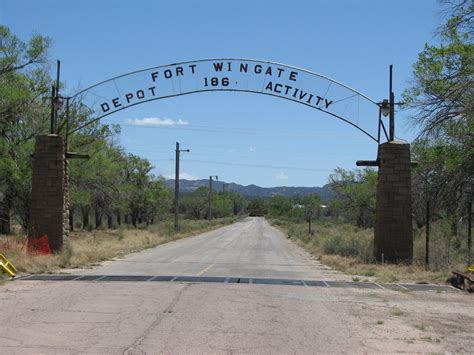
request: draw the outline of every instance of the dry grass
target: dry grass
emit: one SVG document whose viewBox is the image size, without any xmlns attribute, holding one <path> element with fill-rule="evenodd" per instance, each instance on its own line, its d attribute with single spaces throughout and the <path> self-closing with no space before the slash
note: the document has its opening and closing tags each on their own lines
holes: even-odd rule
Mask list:
<svg viewBox="0 0 474 355">
<path fill-rule="evenodd" d="M 75 268 L 91 266 L 100 262 L 122 256 L 148 248 L 210 230 L 235 222 L 234 218 L 217 219 L 210 222 L 204 221 L 181 221 L 181 233 L 174 234 L 172 221 L 165 221 L 146 229 L 127 229 L 83 231 L 72 232 L 69 239 L 69 248 L 58 254 L 45 256 L 39 255 L 31 255 L 26 252 L 25 241 L 25 236 L 12 236 L 8 238 L 9 249 L 4 252 L 10 260 L 20 272 L 29 273 L 49 273 L 56 272 L 62 268 Z"/>
<path fill-rule="evenodd" d="M 272 220 L 271 223 L 281 229 L 294 241 L 310 253 L 319 257 L 322 263 L 344 273 L 352 275 L 358 275 L 361 280 L 373 280 L 383 282 L 445 282 L 452 272 L 449 266 L 428 271 L 415 257 L 415 261 L 412 265 L 376 264 L 372 257 L 373 239 L 373 230 L 357 228 L 351 225 L 327 221 L 314 223 L 314 235 L 308 235 L 308 228 L 306 223 L 296 223 Z M 464 266 L 455 264 L 451 266 L 462 268 Z M 415 244 L 420 242 L 415 240 Z"/>
<path fill-rule="evenodd" d="M 450 273 L 448 270 L 433 271 L 427 270 L 422 266 L 412 265 L 404 265 L 365 263 L 359 261 L 355 258 L 351 257 L 345 257 L 337 255 L 319 255 L 321 262 L 335 269 L 348 274 L 355 275 L 359 275 L 363 280 L 367 279 L 371 279 L 382 282 L 445 282 Z"/>
</svg>

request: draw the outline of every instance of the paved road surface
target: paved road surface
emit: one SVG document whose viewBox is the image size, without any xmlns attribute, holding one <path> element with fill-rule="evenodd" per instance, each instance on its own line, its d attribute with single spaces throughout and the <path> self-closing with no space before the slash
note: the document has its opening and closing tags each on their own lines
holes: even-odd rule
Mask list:
<svg viewBox="0 0 474 355">
<path fill-rule="evenodd" d="M 132 254 L 125 258 L 103 263 L 102 267 L 86 270 L 72 270 L 73 273 L 82 274 L 121 275 L 167 275 L 251 277 L 299 278 L 320 279 L 349 279 L 351 278 L 328 269 L 315 258 L 293 244 L 278 230 L 270 225 L 263 217 L 249 217 L 242 221 L 195 237 L 178 240 L 161 246 L 138 253 Z"/>
<path fill-rule="evenodd" d="M 468 293 L 403 292 L 379 289 L 333 288 L 276 285 L 146 282 L 15 281 L 0 287 L 0 354 L 77 354 L 236 353 L 306 353 L 465 352 L 472 352 L 474 344 L 474 300 Z M 339 274 L 332 274 L 309 256 L 289 243 L 262 219 L 253 218 L 219 230 L 133 255 L 120 261 L 110 262 L 89 272 L 95 274 L 159 274 L 253 276 L 258 277 L 337 278 Z"/>
</svg>

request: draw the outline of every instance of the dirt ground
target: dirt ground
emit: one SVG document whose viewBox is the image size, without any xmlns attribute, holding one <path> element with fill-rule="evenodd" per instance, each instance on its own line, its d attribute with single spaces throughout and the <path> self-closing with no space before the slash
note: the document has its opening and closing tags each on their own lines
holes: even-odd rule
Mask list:
<svg viewBox="0 0 474 355">
<path fill-rule="evenodd" d="M 378 289 L 337 288 L 243 284 L 205 284 L 166 282 L 50 282 L 21 280 L 8 283 L 0 288 L 0 344 L 3 354 L 59 354 L 82 353 L 133 354 L 176 353 L 377 353 L 474 353 L 474 298 L 472 294 L 461 292 L 412 291 L 406 292 Z"/>
</svg>

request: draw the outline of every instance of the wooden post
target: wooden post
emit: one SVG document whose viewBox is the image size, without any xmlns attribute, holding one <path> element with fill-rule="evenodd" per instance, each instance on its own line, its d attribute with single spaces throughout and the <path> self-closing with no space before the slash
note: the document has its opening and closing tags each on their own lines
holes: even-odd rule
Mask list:
<svg viewBox="0 0 474 355">
<path fill-rule="evenodd" d="M 430 226 L 430 203 L 431 202 L 427 201 L 426 210 L 426 236 L 425 255 L 425 266 L 428 270 L 429 266 L 429 246 Z"/>
<path fill-rule="evenodd" d="M 468 267 L 470 266 L 472 261 L 471 257 L 472 235 L 472 202 L 469 202 L 468 207 Z"/>
</svg>

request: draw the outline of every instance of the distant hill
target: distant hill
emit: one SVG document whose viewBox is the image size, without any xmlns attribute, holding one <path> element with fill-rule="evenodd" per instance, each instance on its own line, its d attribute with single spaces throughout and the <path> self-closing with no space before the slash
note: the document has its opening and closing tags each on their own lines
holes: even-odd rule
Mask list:
<svg viewBox="0 0 474 355">
<path fill-rule="evenodd" d="M 298 196 L 303 196 L 311 194 L 318 194 L 324 202 L 335 197 L 335 194 L 328 185 L 321 187 L 293 187 L 283 186 L 267 188 L 254 185 L 249 185 L 245 186 L 234 183 L 229 183 L 226 188 L 239 193 L 246 197 L 260 197 L 269 198 L 278 195 L 282 195 L 287 197 Z M 180 179 L 180 191 L 183 193 L 190 193 L 203 186 L 208 188 L 209 184 L 209 180 L 205 179 L 199 180 L 188 180 Z M 221 181 L 213 181 L 213 191 L 222 191 L 222 187 L 225 182 Z M 165 185 L 170 188 L 174 188 L 175 180 L 171 179 L 169 180 L 165 180 Z"/>
</svg>

